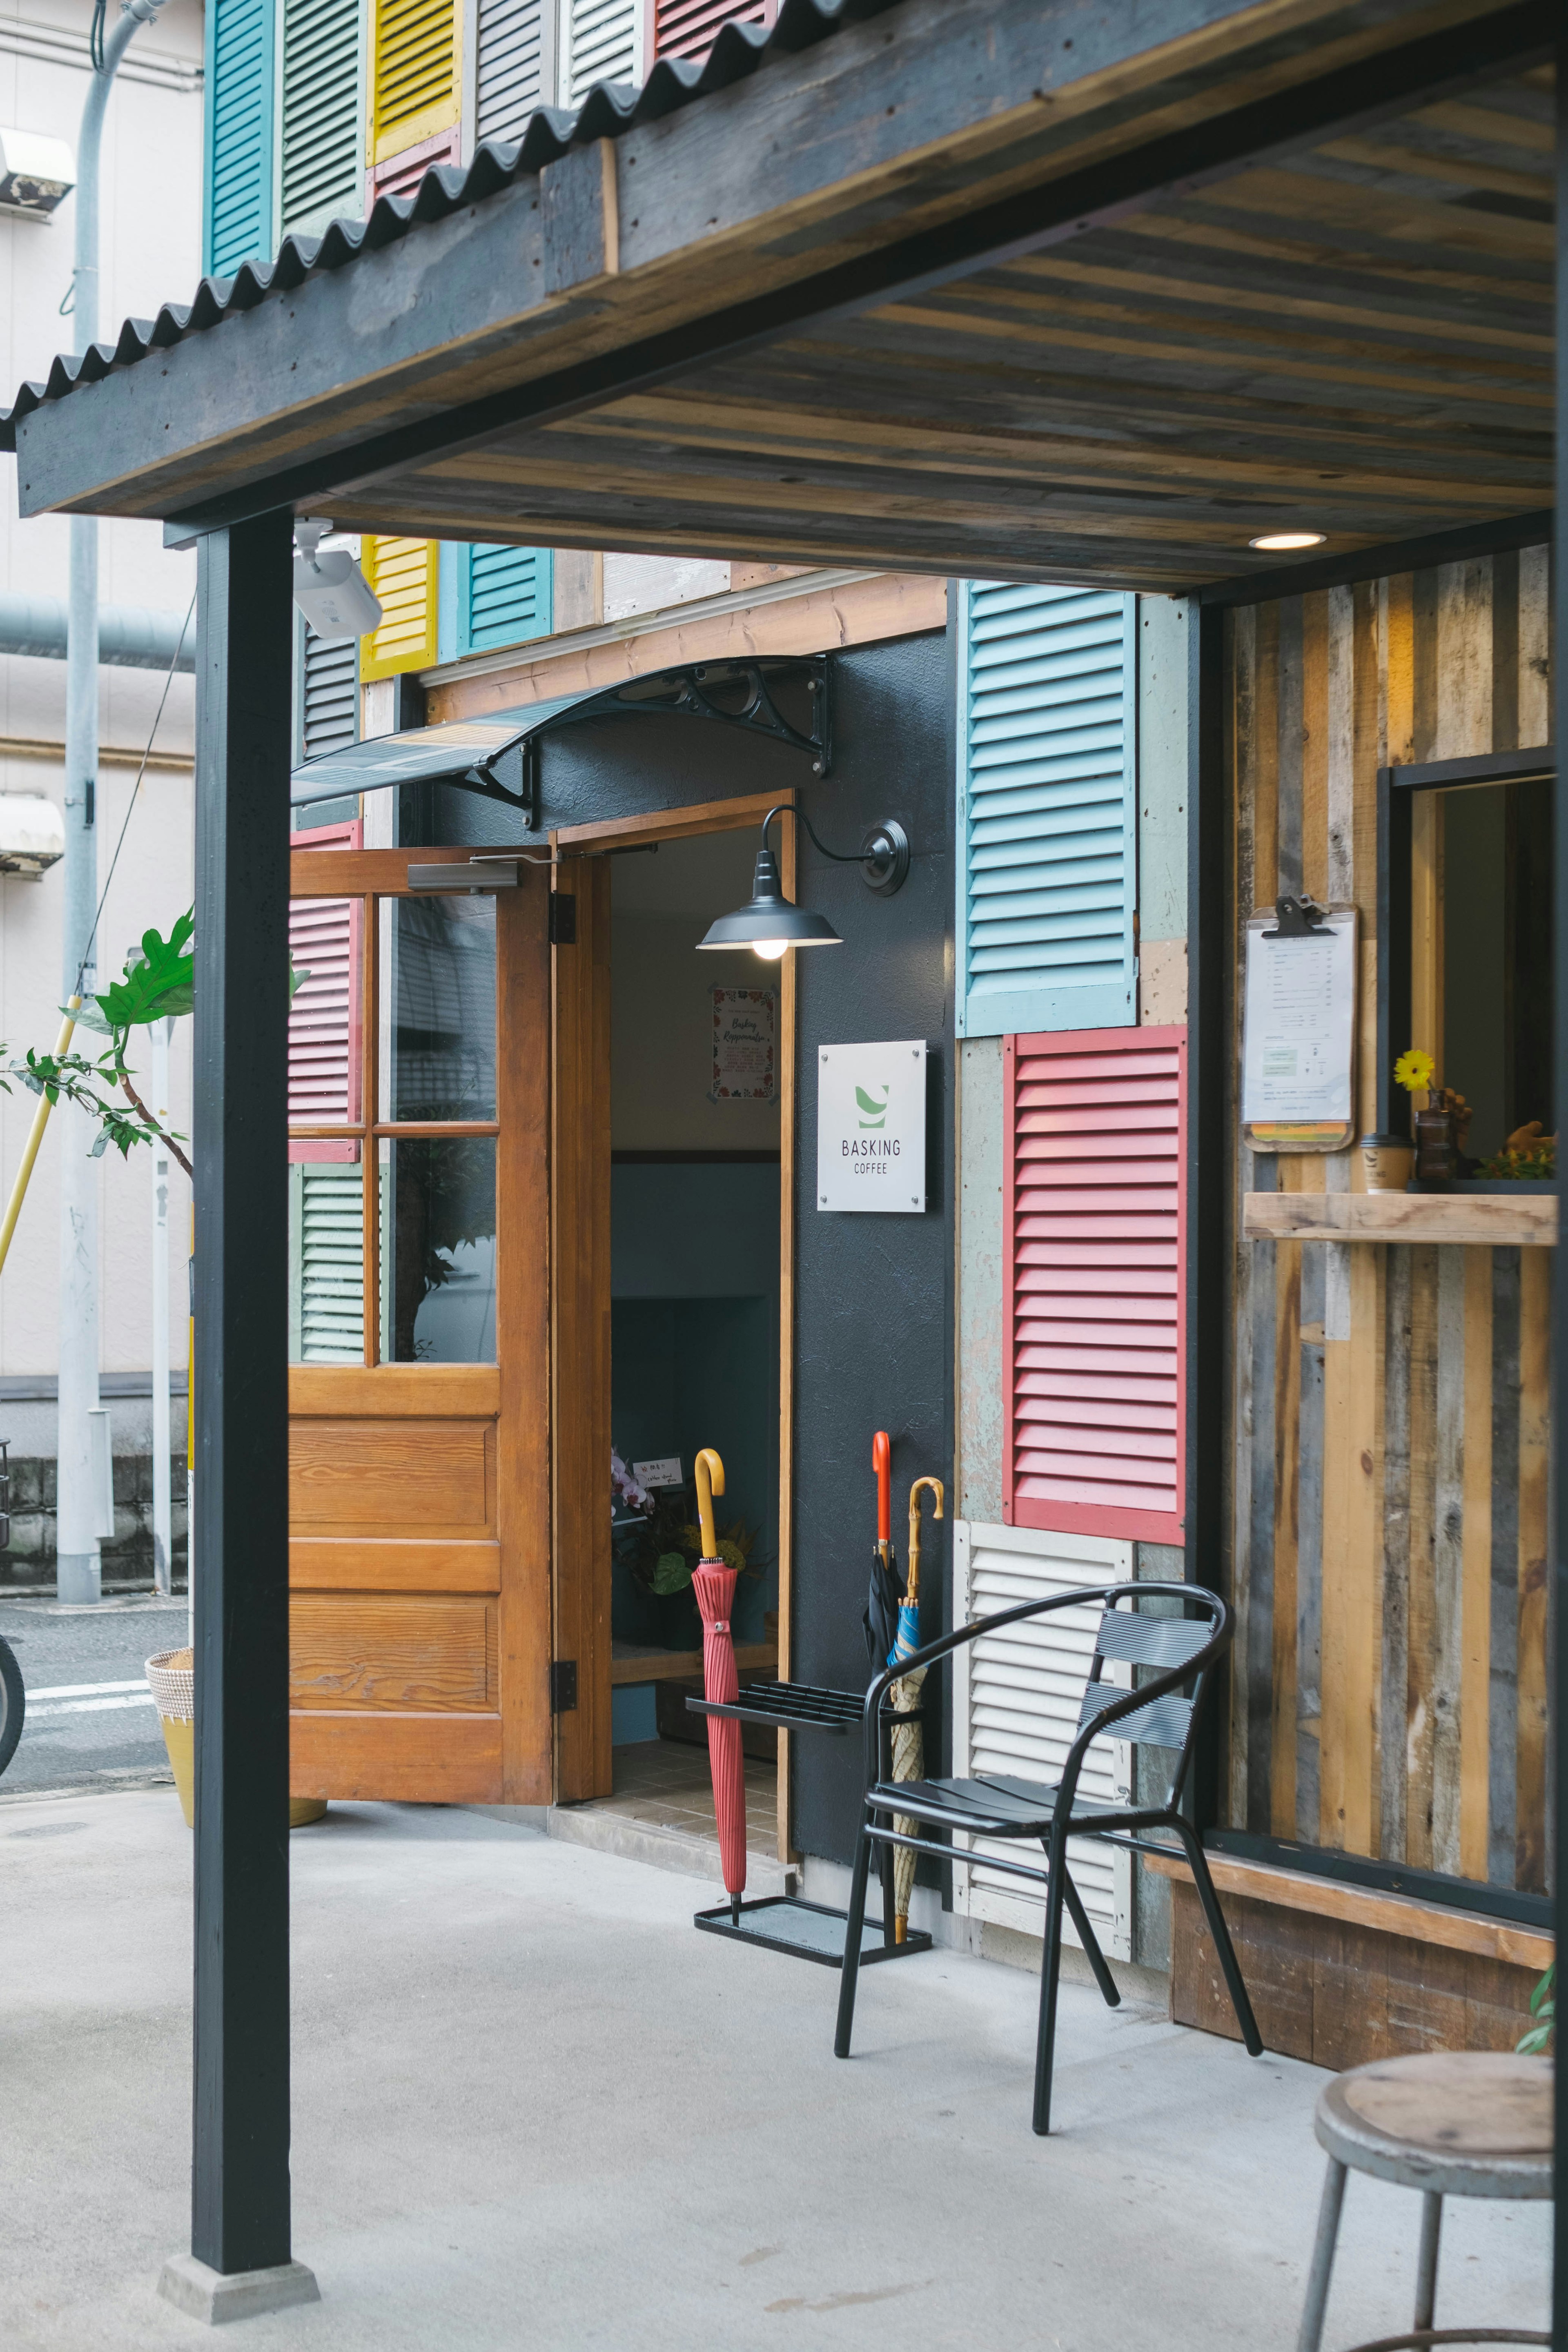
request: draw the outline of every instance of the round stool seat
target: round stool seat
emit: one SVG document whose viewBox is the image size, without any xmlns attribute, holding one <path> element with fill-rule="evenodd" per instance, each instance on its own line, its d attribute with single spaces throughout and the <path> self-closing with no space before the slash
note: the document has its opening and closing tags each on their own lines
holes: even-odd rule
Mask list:
<svg viewBox="0 0 1568 2352">
<path fill-rule="evenodd" d="M 1438 2195 L 1535 2200 L 1552 2196 L 1552 2066 L 1549 2059 L 1508 2053 L 1452 2052 L 1416 2054 L 1368 2063 L 1334 2078 L 1319 2099 L 1315 2128 L 1321 2145 L 1341 2163 L 1393 2183 Z"/>
</svg>

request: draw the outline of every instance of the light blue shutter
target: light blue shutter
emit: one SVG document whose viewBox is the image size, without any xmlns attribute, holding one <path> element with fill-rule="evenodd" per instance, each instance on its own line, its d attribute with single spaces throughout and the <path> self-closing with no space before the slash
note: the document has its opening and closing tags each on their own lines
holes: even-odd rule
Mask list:
<svg viewBox="0 0 1568 2352">
<path fill-rule="evenodd" d="M 545 28 L 542 0 L 479 0 L 476 71 L 476 142 L 521 140 L 534 110 L 552 100 L 553 93 L 545 88 Z"/>
<path fill-rule="evenodd" d="M 458 655 L 463 656 L 548 635 L 552 626 L 552 570 L 551 551 L 501 545 L 468 545 L 458 551 Z"/>
<path fill-rule="evenodd" d="M 363 1174 L 360 1165 L 295 1164 L 290 1167 L 290 1361 L 357 1364 L 363 1362 Z"/>
<path fill-rule="evenodd" d="M 963 582 L 959 593 L 957 1030 L 961 1037 L 1131 1024 L 1136 1019 L 1135 597 L 1073 587 Z"/>
<path fill-rule="evenodd" d="M 280 233 L 321 234 L 333 217 L 358 218 L 363 215 L 364 78 L 363 19 L 361 0 L 283 0 L 281 99 Z"/>
<path fill-rule="evenodd" d="M 205 268 L 210 274 L 230 278 L 245 260 L 270 257 L 272 226 L 274 39 L 274 0 L 209 0 L 206 22 Z"/>
</svg>

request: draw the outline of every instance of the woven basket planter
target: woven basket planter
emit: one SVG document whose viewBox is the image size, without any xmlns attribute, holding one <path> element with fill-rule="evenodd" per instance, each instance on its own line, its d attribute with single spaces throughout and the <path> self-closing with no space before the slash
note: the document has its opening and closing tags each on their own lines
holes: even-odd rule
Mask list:
<svg viewBox="0 0 1568 2352">
<path fill-rule="evenodd" d="M 194 1828 L 195 1786 L 194 1744 L 195 1706 L 193 1650 L 187 1647 L 157 1654 L 145 1663 L 146 1677 L 159 1712 L 161 1727 L 186 1825 Z M 306 1826 L 322 1818 L 327 1811 L 326 1801 L 316 1797 L 289 1800 L 289 1829 Z"/>
</svg>

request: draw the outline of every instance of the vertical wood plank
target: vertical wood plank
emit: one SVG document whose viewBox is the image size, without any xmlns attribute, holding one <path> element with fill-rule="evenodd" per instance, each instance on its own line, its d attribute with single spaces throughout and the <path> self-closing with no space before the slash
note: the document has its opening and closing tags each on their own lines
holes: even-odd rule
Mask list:
<svg viewBox="0 0 1568 2352">
<path fill-rule="evenodd" d="M 1300 599 L 1300 743 L 1301 878 L 1303 889 L 1321 904 L 1330 897 L 1329 792 L 1329 760 L 1328 594 L 1322 591 Z"/>
<path fill-rule="evenodd" d="M 1488 1871 L 1489 1620 L 1492 1464 L 1491 1457 L 1492 1273 L 1490 1250 L 1472 1247 L 1453 1253 L 1465 1260 L 1463 1604 L 1461 1686 L 1459 1874 L 1484 1883 Z"/>
<path fill-rule="evenodd" d="M 1438 575 L 1435 570 L 1426 569 L 1410 574 L 1411 647 L 1411 708 L 1409 760 L 1419 762 L 1438 758 Z"/>
<path fill-rule="evenodd" d="M 1410 1492 L 1405 1713 L 1406 1775 L 1405 1811 L 1405 1859 L 1415 1867 L 1431 1868 L 1433 1750 L 1429 1680 L 1435 1635 L 1434 1560 L 1436 1485 L 1437 1245 L 1425 1244 L 1411 1248 L 1410 1384 Z"/>
<path fill-rule="evenodd" d="M 1490 750 L 1492 723 L 1491 558 L 1479 557 L 1440 567 L 1436 575 L 1436 758 L 1443 759 L 1473 756 Z"/>
<path fill-rule="evenodd" d="M 1343 1627 L 1343 1835 L 1346 1851 L 1362 1854 L 1373 1853 L 1379 1810 L 1376 1738 L 1378 1710 L 1379 1515 L 1383 1471 L 1383 1412 L 1385 1252 L 1363 1246 L 1350 1251 L 1350 1337 L 1348 1344 L 1348 1426 L 1346 1449 L 1346 1571 L 1339 1596 Z"/>
<path fill-rule="evenodd" d="M 1410 1561 L 1412 1297 L 1411 1248 L 1396 1244 L 1387 1252 L 1384 1427 L 1382 1630 L 1380 1724 L 1380 1819 L 1378 1852 L 1386 1862 L 1406 1860 L 1406 1760 L 1405 1739 Z"/>
<path fill-rule="evenodd" d="M 1237 903 L 1243 915 L 1248 908 L 1271 907 L 1283 889 L 1279 864 L 1279 606 L 1271 604 L 1252 610 L 1252 715 L 1250 730 L 1254 855 L 1253 898 Z"/>
<path fill-rule="evenodd" d="M 1441 1080 L 1443 1069 L 1444 868 L 1444 795 L 1435 792 L 1415 793 L 1412 812 L 1411 1039 L 1394 1042 L 1396 1052 L 1413 1043 L 1432 1055 Z"/>
<path fill-rule="evenodd" d="M 1297 1479 L 1299 1392 L 1299 1315 L 1301 1244 L 1269 1244 L 1273 1280 L 1265 1286 L 1263 1267 L 1258 1267 L 1253 1323 L 1255 1410 L 1261 1412 L 1267 1397 L 1267 1427 L 1255 1432 L 1251 1555 L 1255 1564 L 1267 1556 L 1271 1567 L 1268 1654 L 1252 1669 L 1264 1683 L 1266 1697 L 1249 1694 L 1249 1729 L 1266 1748 L 1263 1787 L 1268 1801 L 1249 1791 L 1248 1817 L 1273 1830 L 1294 1779 L 1293 1745 L 1289 1763 L 1280 1759 L 1279 1736 L 1281 1725 L 1293 1720 Z"/>
<path fill-rule="evenodd" d="M 1351 1464 L 1353 1438 L 1351 1389 L 1352 1344 L 1349 1339 L 1326 1339 L 1322 1348 L 1321 1531 L 1319 1559 L 1321 1665 L 1320 1683 L 1320 1843 L 1336 1850 L 1345 1847 L 1349 1679 L 1352 1659 L 1348 1591 L 1355 1570 L 1352 1554 Z"/>
<path fill-rule="evenodd" d="M 1491 558 L 1492 582 L 1490 649 L 1490 750 L 1502 751 L 1519 748 L 1520 624 L 1520 558 L 1518 551 L 1504 551 Z"/>
<path fill-rule="evenodd" d="M 550 1054 L 543 1013 L 549 1003 L 548 875 L 543 869 L 523 866 L 517 889 L 497 894 L 498 1058 L 497 1225 L 503 1273 L 497 1290 L 497 1348 L 500 1396 L 496 1438 L 496 1511 L 501 1550 L 501 1586 L 496 1627 L 501 1718 L 502 1802 L 542 1806 L 552 1801 L 554 1779 L 548 1667 L 551 1652 L 550 1259 L 538 1234 L 539 1206 L 549 1195 Z"/>
<path fill-rule="evenodd" d="M 1545 1892 L 1547 1885 L 1548 1670 L 1549 1666 L 1548 1568 L 1551 1460 L 1551 1261 L 1545 1249 L 1521 1251 L 1519 1481 L 1515 1885 L 1533 1892 Z"/>
<path fill-rule="evenodd" d="M 1358 865 L 1356 742 L 1356 599 L 1359 592 L 1350 586 L 1330 590 L 1325 596 L 1325 793 L 1327 833 L 1325 886 L 1330 902 L 1353 901 Z"/>
<path fill-rule="evenodd" d="M 1544 545 L 1521 551 L 1519 557 L 1518 646 L 1518 740 L 1521 749 L 1544 744 L 1553 740 L 1551 691 L 1551 608 L 1550 549 Z"/>
<path fill-rule="evenodd" d="M 1415 760 L 1415 624 L 1414 575 L 1406 573 L 1391 577 L 1381 584 L 1379 601 L 1380 661 L 1380 728 L 1384 762 L 1405 765 Z"/>
<path fill-rule="evenodd" d="M 1282 895 L 1300 895 L 1304 886 L 1303 846 L 1303 617 L 1301 598 L 1285 598 L 1278 605 L 1278 675 L 1275 736 L 1277 762 L 1279 891 Z"/>
<path fill-rule="evenodd" d="M 554 1656 L 577 1662 L 577 1707 L 555 1717 L 557 1794 L 563 1801 L 610 1794 L 613 1787 L 610 1663 L 611 1538 L 603 1489 L 610 1448 L 610 1094 L 603 1077 L 610 1064 L 610 862 L 584 856 L 565 867 L 576 897 L 575 942 L 552 949 L 554 1016 L 552 1171 L 553 1546 Z"/>
<path fill-rule="evenodd" d="M 1486 1878 L 1505 1886 L 1514 1884 L 1517 1832 L 1517 1728 L 1519 1622 L 1521 1380 L 1521 1250 L 1499 1248 L 1492 1252 L 1492 1522 L 1489 1639 L 1489 1657 L 1488 1851 Z"/>
<path fill-rule="evenodd" d="M 1323 1290 L 1322 1252 L 1318 1246 L 1300 1246 L 1299 1458 L 1296 1496 L 1297 1537 L 1296 1685 L 1296 1834 L 1315 1844 L 1320 1839 L 1322 1692 L 1321 1570 L 1323 1550 L 1325 1372 L 1322 1314 Z"/>
<path fill-rule="evenodd" d="M 1351 895 L 1361 914 L 1361 991 L 1357 1080 L 1359 1133 L 1370 1132 L 1376 1125 L 1377 1077 L 1377 991 L 1379 942 L 1377 933 L 1377 770 L 1384 758 L 1380 712 L 1384 699 L 1379 664 L 1379 595 L 1377 583 L 1363 583 L 1350 591 L 1349 646 L 1350 685 L 1349 744 L 1352 841 Z M 1365 1176 L 1359 1151 L 1352 1156 L 1353 1189 L 1364 1189 Z"/>
<path fill-rule="evenodd" d="M 1465 1250 L 1440 1248 L 1437 1261 L 1436 1415 L 1434 1483 L 1432 1648 L 1426 1691 L 1431 1722 L 1432 1790 L 1431 1868 L 1455 1874 L 1459 1866 L 1461 1772 L 1460 1742 L 1462 1675 L 1466 1295 Z"/>
</svg>

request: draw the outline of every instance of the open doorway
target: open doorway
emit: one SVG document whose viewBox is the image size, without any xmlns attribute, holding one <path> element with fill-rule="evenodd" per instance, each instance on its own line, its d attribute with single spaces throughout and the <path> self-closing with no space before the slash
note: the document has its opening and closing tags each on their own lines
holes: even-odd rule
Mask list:
<svg viewBox="0 0 1568 2352">
<path fill-rule="evenodd" d="M 780 1495 L 781 969 L 752 955 L 697 952 L 710 923 L 750 897 L 755 839 L 749 826 L 621 853 L 611 861 L 611 1432 L 614 1452 L 611 1618 L 613 1796 L 599 1802 L 673 1834 L 716 1838 L 704 1720 L 685 1708 L 700 1685 L 701 1624 L 689 1579 L 697 1557 L 694 1456 L 702 1445 L 719 1452 L 727 1477 L 716 1525 L 741 1570 L 731 1622 L 742 1684 L 777 1673 Z M 777 1743 L 773 1733 L 752 1731 L 747 1741 L 749 1843 L 759 1856 L 775 1852 Z"/>
</svg>

